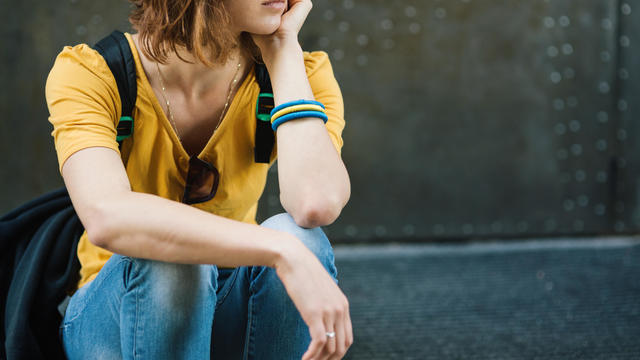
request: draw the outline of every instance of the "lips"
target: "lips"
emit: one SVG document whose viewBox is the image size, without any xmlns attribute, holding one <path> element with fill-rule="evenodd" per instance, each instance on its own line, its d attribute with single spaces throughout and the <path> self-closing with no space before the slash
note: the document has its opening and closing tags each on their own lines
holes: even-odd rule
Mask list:
<svg viewBox="0 0 640 360">
<path fill-rule="evenodd" d="M 262 2 L 262 5 L 272 7 L 281 7 L 285 5 L 286 3 L 286 1 L 282 0 L 270 0 L 272 1 L 268 1 Z"/>
</svg>

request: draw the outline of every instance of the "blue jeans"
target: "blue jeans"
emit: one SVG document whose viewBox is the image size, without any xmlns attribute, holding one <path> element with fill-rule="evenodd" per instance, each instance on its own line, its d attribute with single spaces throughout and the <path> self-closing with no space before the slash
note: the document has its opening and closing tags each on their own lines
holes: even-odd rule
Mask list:
<svg viewBox="0 0 640 360">
<path fill-rule="evenodd" d="M 114 254 L 103 267 L 95 279 L 78 290 L 71 298 L 60 329 L 65 353 L 69 359 L 237 359 L 300 359 L 311 341 L 308 329 L 286 292 L 274 269 L 263 266 L 249 266 L 226 270 L 212 265 L 187 265 L 132 258 Z M 298 226 L 288 214 L 279 214 L 265 221 L 262 226 L 291 233 L 303 242 L 319 259 L 333 278 L 337 276 L 332 248 L 321 228 L 305 229 Z"/>
</svg>

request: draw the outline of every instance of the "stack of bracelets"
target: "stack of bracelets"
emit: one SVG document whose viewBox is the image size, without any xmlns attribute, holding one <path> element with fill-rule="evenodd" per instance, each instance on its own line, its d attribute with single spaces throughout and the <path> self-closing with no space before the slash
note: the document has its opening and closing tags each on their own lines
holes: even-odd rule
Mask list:
<svg viewBox="0 0 640 360">
<path fill-rule="evenodd" d="M 325 108 L 323 104 L 319 102 L 310 100 L 297 100 L 281 104 L 271 111 L 271 120 L 272 128 L 275 132 L 279 125 L 290 120 L 309 117 L 322 119 L 326 124 L 328 118 L 325 112 Z"/>
</svg>

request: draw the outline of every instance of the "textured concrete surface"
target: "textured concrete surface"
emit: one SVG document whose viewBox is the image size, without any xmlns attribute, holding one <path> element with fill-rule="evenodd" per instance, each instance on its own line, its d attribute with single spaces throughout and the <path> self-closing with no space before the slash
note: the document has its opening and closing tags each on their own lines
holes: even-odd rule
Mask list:
<svg viewBox="0 0 640 360">
<path fill-rule="evenodd" d="M 452 245 L 406 245 L 347 247 L 335 247 L 340 285 L 349 298 L 356 340 L 346 359 L 640 359 L 640 238 L 601 238 L 596 239 L 556 239 L 529 241 L 493 242 Z"/>
</svg>

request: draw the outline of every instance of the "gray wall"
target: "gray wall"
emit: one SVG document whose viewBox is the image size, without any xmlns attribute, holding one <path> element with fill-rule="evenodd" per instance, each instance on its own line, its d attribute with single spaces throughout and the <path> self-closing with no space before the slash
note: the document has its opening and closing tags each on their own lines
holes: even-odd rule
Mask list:
<svg viewBox="0 0 640 360">
<path fill-rule="evenodd" d="M 599 233 L 635 231 L 640 226 L 638 150 L 639 79 L 640 48 L 640 0 L 524 1 L 455 0 L 447 1 L 317 0 L 300 37 L 305 49 L 323 49 L 329 53 L 345 99 L 347 124 L 343 154 L 352 178 L 352 199 L 341 218 L 326 231 L 336 240 L 365 241 Z M 10 155 L 0 169 L 3 181 L 0 208 L 3 212 L 38 194 L 61 185 L 43 95 L 44 81 L 53 60 L 63 45 L 85 42 L 92 44 L 114 28 L 127 29 L 128 2 L 75 0 L 55 3 L 35 0 L 0 4 L 3 21 L 0 27 L 5 50 L 1 56 L 0 74 L 4 84 L 0 98 L 2 150 Z M 261 205 L 260 219 L 279 210 L 277 183 L 274 171 Z"/>
</svg>

